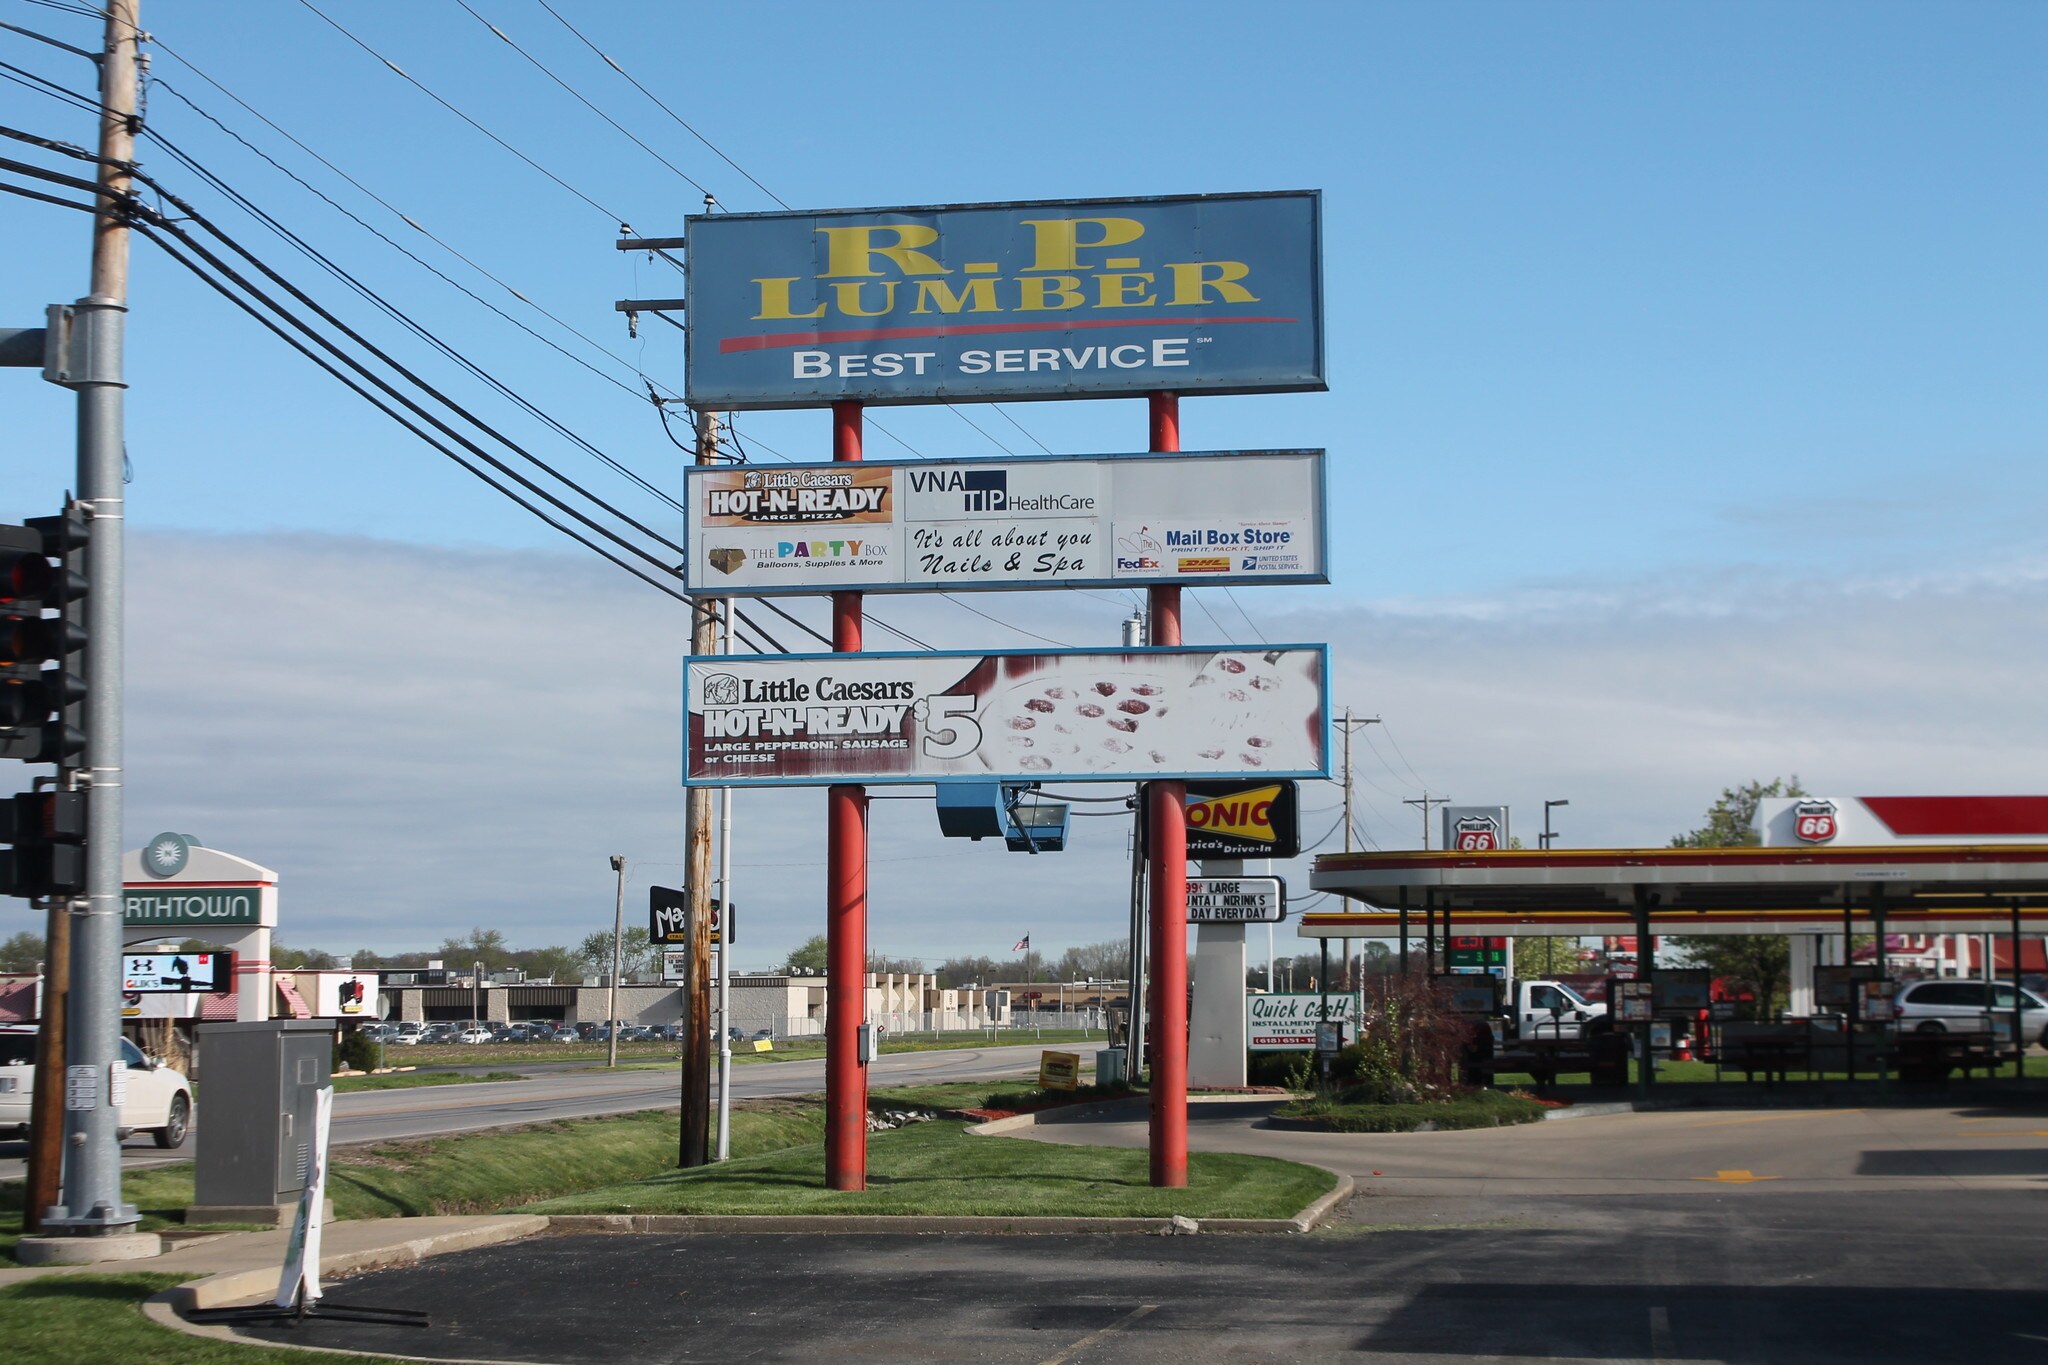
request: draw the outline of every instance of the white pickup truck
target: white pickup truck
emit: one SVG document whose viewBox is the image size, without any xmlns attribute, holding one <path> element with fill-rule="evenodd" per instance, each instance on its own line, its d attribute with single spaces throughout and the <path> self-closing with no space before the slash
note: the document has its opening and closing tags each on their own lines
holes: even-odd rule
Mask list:
<svg viewBox="0 0 2048 1365">
<path fill-rule="evenodd" d="M 190 1082 L 179 1072 L 144 1056 L 126 1037 L 119 1040 L 122 1095 L 118 1115 L 118 1129 L 124 1137 L 129 1131 L 149 1131 L 159 1148 L 176 1149 L 185 1143 L 193 1112 Z M 26 1136 L 30 1122 L 36 1076 L 35 1049 L 38 1030 L 31 1026 L 0 1029 L 0 1137 L 10 1133 Z"/>
<path fill-rule="evenodd" d="M 1607 1004 L 1591 1002 L 1570 985 L 1560 980 L 1517 980 L 1508 984 L 1505 1038 L 1522 1041 L 1583 1039 L 1612 1027 Z"/>
</svg>

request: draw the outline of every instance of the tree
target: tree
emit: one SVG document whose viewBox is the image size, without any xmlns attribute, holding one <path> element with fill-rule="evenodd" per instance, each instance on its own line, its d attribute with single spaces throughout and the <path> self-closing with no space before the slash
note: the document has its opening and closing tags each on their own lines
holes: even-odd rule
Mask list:
<svg viewBox="0 0 2048 1365">
<path fill-rule="evenodd" d="M 625 929 L 620 939 L 619 959 L 621 981 L 652 972 L 657 953 L 644 926 L 632 926 Z M 613 936 L 610 930 L 600 930 L 589 935 L 579 944 L 574 957 L 584 970 L 597 975 L 609 975 L 612 970 Z"/>
<path fill-rule="evenodd" d="M 516 952 L 514 956 L 520 968 L 531 978 L 554 980 L 579 975 L 581 970 L 581 961 L 576 951 L 564 946 L 552 946 Z M 606 971 L 610 967 L 607 959 Z"/>
<path fill-rule="evenodd" d="M 1127 980 L 1129 975 L 1129 940 L 1110 940 L 1067 948 L 1053 968 L 1054 977 L 1064 980 Z"/>
<path fill-rule="evenodd" d="M 0 971 L 11 972 L 35 972 L 42 963 L 45 949 L 45 941 L 41 936 L 25 931 L 14 934 L 0 944 Z"/>
<path fill-rule="evenodd" d="M 1717 976 L 1746 980 L 1756 985 L 1759 1008 L 1768 1014 L 1789 977 L 1789 939 L 1778 935 L 1703 936 L 1674 936 L 1668 940 L 1677 952 Z M 1753 825 L 1761 800 L 1770 797 L 1807 795 L 1795 776 L 1766 783 L 1755 781 L 1725 790 L 1708 810 L 1703 826 L 1673 839 L 1672 847 L 1691 848 L 1753 846 L 1761 840 Z"/>
<path fill-rule="evenodd" d="M 966 956 L 950 958 L 941 963 L 936 974 L 939 986 L 948 989 L 955 989 L 978 985 L 986 986 L 998 979 L 1001 967 L 995 960 L 985 956 Z"/>
<path fill-rule="evenodd" d="M 890 958 L 880 955 L 871 954 L 867 959 L 866 970 L 874 975 L 923 975 L 926 970 L 923 960 L 915 958 Z"/>
<path fill-rule="evenodd" d="M 500 930 L 473 927 L 467 938 L 448 937 L 432 956 L 442 958 L 450 970 L 467 971 L 473 963 L 481 962 L 487 972 L 513 965 L 513 957 Z M 608 955 L 605 970 L 609 970 Z"/>
<path fill-rule="evenodd" d="M 827 939 L 819 934 L 810 938 L 790 952 L 781 967 L 781 972 L 786 975 L 824 975 L 827 967 Z"/>
</svg>

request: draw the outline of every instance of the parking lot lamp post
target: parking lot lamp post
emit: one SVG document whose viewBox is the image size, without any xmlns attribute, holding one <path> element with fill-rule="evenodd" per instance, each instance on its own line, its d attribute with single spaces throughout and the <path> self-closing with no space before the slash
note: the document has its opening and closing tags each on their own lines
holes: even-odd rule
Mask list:
<svg viewBox="0 0 2048 1365">
<path fill-rule="evenodd" d="M 622 855 L 612 855 L 609 860 L 616 876 L 615 917 L 607 1011 L 608 1067 L 616 1067 L 618 1052 L 617 1000 L 619 973 L 621 969 L 624 883 L 627 859 Z"/>
<path fill-rule="evenodd" d="M 1569 799 L 1560 799 L 1552 800 L 1546 799 L 1543 804 L 1544 808 L 1544 828 L 1540 839 L 1541 847 L 1546 850 L 1550 848 L 1554 837 L 1551 827 L 1551 811 L 1553 807 L 1566 806 L 1570 804 Z"/>
<path fill-rule="evenodd" d="M 482 961 L 473 961 L 472 968 L 472 1027 L 481 1027 L 482 1023 L 480 1003 L 481 976 L 483 969 Z"/>
</svg>

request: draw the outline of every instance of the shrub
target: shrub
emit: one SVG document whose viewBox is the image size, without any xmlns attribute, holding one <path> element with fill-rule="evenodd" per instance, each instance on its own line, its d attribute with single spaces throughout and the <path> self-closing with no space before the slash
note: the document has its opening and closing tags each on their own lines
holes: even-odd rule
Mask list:
<svg viewBox="0 0 2048 1365">
<path fill-rule="evenodd" d="M 1248 1053 L 1247 1079 L 1250 1085 L 1278 1086 L 1291 1090 L 1305 1090 L 1310 1088 L 1314 1064 L 1314 1053 L 1305 1051 L 1271 1052 L 1260 1051 Z"/>
<path fill-rule="evenodd" d="M 335 1051 L 335 1068 L 368 1072 L 378 1066 L 380 1049 L 376 1040 L 359 1031 L 351 1030 L 343 1034 Z"/>
</svg>

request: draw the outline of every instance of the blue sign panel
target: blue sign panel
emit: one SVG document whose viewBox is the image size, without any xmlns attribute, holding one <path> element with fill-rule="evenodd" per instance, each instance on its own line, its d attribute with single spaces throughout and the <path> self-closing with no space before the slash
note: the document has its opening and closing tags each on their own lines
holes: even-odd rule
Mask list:
<svg viewBox="0 0 2048 1365">
<path fill-rule="evenodd" d="M 1071 398 L 1157 392 L 1241 393 L 1324 389 L 1318 194 L 1307 192 L 690 217 L 687 228 L 687 400 L 700 410 L 804 407 L 851 399 L 874 404 Z"/>
</svg>

